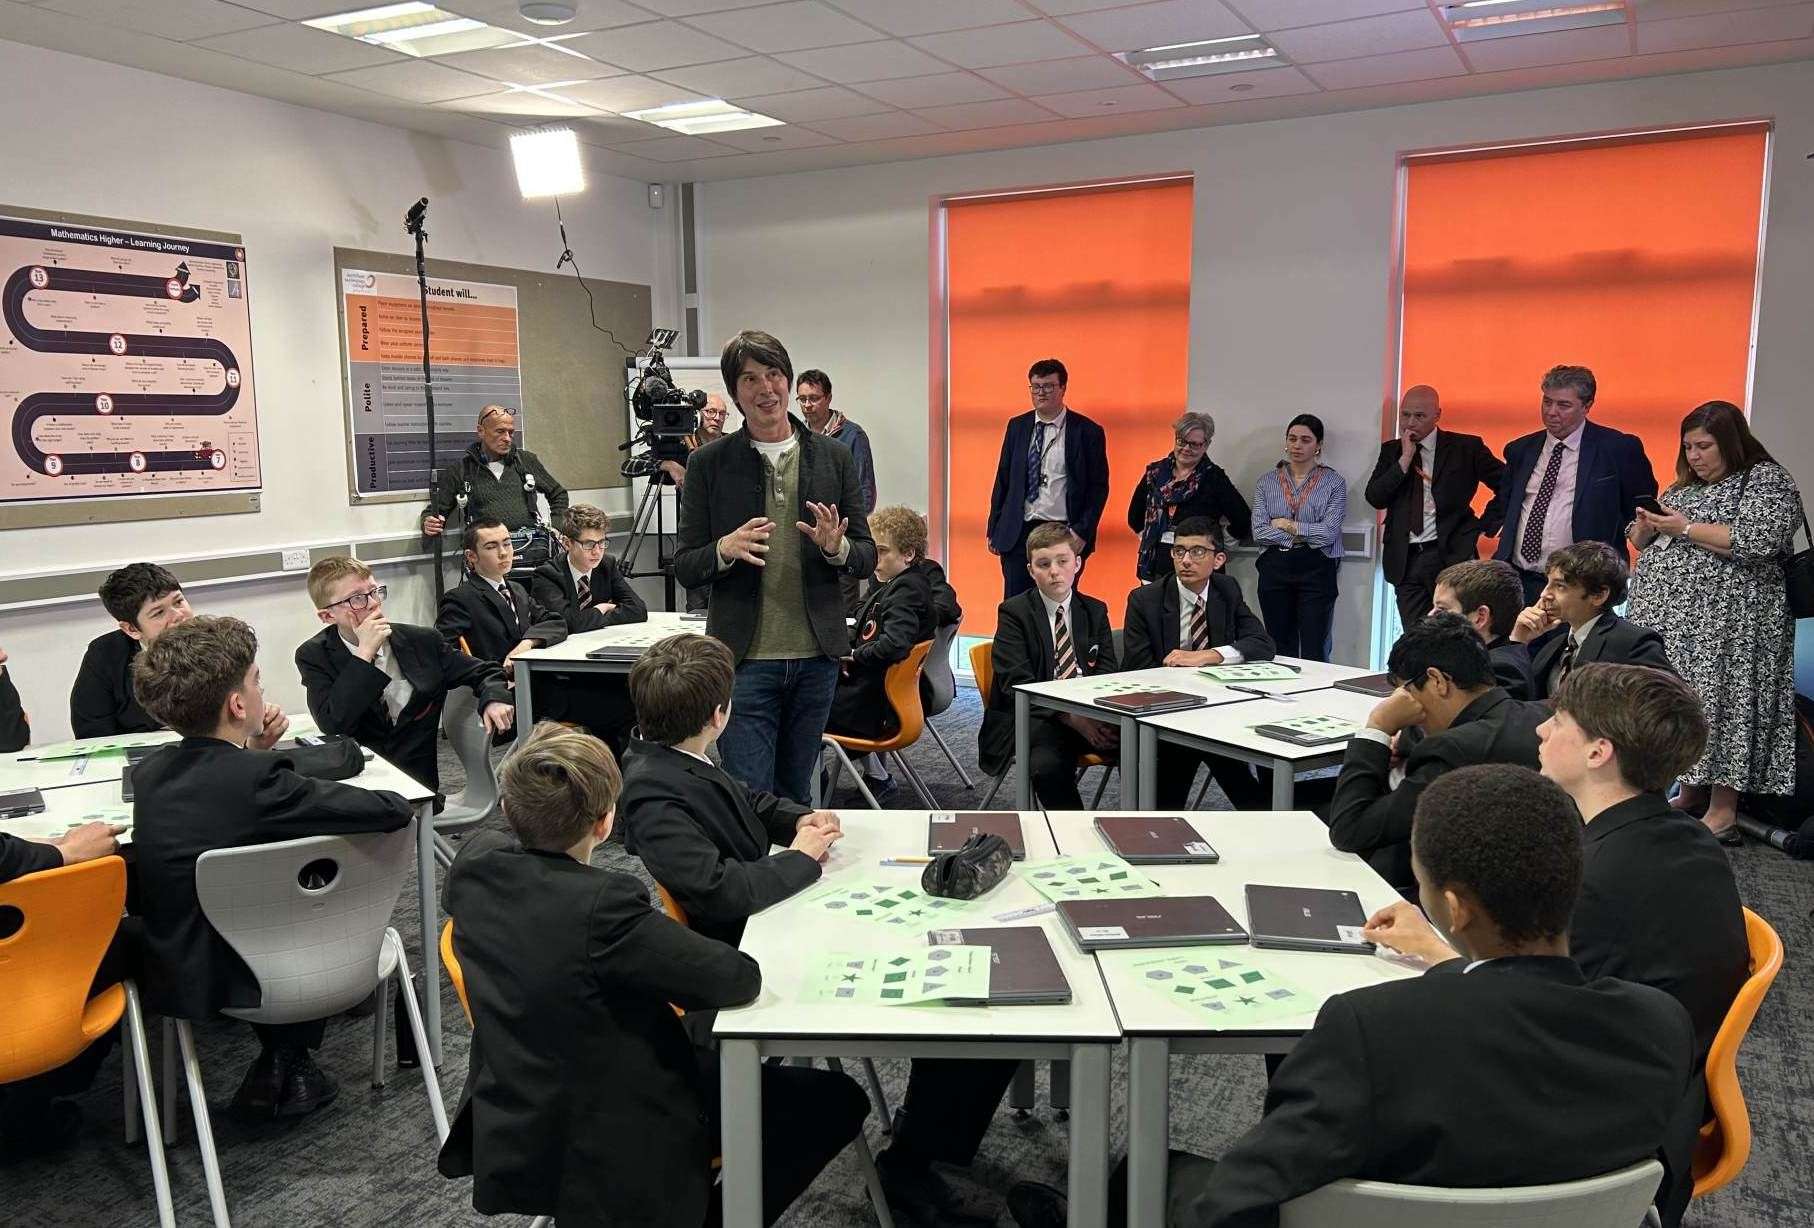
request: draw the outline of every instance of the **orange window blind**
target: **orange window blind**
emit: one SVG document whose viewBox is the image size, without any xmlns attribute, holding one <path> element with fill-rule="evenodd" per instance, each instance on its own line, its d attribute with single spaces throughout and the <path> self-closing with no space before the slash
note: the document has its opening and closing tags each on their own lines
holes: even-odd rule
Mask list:
<svg viewBox="0 0 1814 1228">
<path fill-rule="evenodd" d="M 1760 126 L 1411 160 L 1407 166 L 1400 387 L 1430 383 L 1442 394 L 1444 427 L 1481 435 L 1498 454 L 1510 439 L 1538 430 L 1539 378 L 1557 362 L 1588 366 L 1599 382 L 1590 420 L 1640 435 L 1662 486 L 1672 482 L 1680 419 L 1697 404 L 1715 398 L 1746 404 L 1768 132 Z"/>
<path fill-rule="evenodd" d="M 1104 426 L 1112 484 L 1094 553 L 1079 588 L 1109 603 L 1112 620 L 1119 623 L 1126 594 L 1135 584 L 1136 540 L 1126 524 L 1126 509 L 1143 467 L 1172 448 L 1169 426 L 1186 405 L 1193 186 L 1187 180 L 1050 194 L 950 202 L 946 206 L 946 289 L 948 365 L 947 569 L 965 607 L 965 636 L 991 636 L 1002 589 L 1000 562 L 987 549 L 985 524 L 1006 422 L 1030 408 L 1026 370 L 1035 360 L 1057 356 L 1069 370 L 1067 405 Z"/>
</svg>

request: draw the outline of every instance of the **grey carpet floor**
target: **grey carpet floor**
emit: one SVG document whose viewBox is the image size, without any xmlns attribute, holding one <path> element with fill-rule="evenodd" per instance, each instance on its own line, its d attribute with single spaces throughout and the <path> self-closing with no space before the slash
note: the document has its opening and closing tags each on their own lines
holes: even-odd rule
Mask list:
<svg viewBox="0 0 1814 1228">
<path fill-rule="evenodd" d="M 395 1072 L 381 1091 L 369 1087 L 370 1020 L 340 1019 L 331 1024 L 320 1061 L 341 1080 L 342 1094 L 330 1107 L 293 1125 L 249 1128 L 217 1113 L 215 1129 L 233 1221 L 245 1227 L 463 1225 L 486 1222 L 471 1210 L 469 1182 L 444 1180 L 435 1172 L 433 1129 L 417 1071 Z M 1807 959 L 1814 902 L 1814 868 L 1753 844 L 1732 854 L 1743 898 L 1782 935 L 1789 957 L 1739 1057 L 1756 1138 L 1748 1166 L 1736 1184 L 1692 1206 L 1687 1222 L 1697 1228 L 1803 1228 L 1814 1223 L 1814 971 Z M 0 1162 L 0 1224 L 8 1226 L 154 1224 L 150 1177 L 143 1148 L 122 1140 L 120 1064 L 116 1053 L 79 1103 L 86 1113 L 84 1135 L 75 1148 L 54 1160 Z M 1174 1143 L 1213 1156 L 1258 1118 L 1263 1092 L 1262 1062 L 1255 1057 L 1188 1057 L 1173 1061 L 1172 1128 Z M 1042 1072 L 1039 1107 L 1027 1122 L 999 1113 L 967 1178 L 996 1203 L 1012 1181 L 1028 1177 L 1063 1184 L 1068 1129 L 1048 1105 Z M 855 1165 L 848 1152 L 829 1168 L 784 1221 L 803 1228 L 873 1223 Z M 195 1028 L 211 1101 L 228 1100 L 257 1048 L 247 1028 L 220 1021 Z M 181 1142 L 169 1152 L 179 1223 L 209 1223 L 208 1200 L 186 1112 Z M 446 1057 L 439 1082 L 451 1110 L 464 1078 L 468 1045 L 465 1022 L 451 988 L 443 988 Z M 935 745 L 926 738 L 909 754 L 942 803 L 976 806 L 982 792 L 968 793 Z M 979 713 L 975 692 L 966 689 L 937 723 L 975 778 L 974 749 Z M 416 963 L 419 927 L 412 886 L 405 891 L 394 921 Z M 904 1083 L 905 1062 L 878 1062 L 891 1103 L 897 1103 Z M 614 842 L 598 852 L 597 862 L 640 874 L 640 866 Z M 1121 1103 L 1126 1067 L 1116 1064 L 1114 1139 L 1126 1137 Z M 450 792 L 461 785 L 460 767 L 444 750 L 442 775 Z M 873 1145 L 884 1143 L 874 1116 L 868 1125 Z M 1103 805 L 1118 804 L 1117 785 L 1111 781 Z M 841 805 L 859 801 L 848 788 L 833 799 Z M 1227 805 L 1212 787 L 1206 806 Z M 893 804 L 911 806 L 905 787 Z"/>
</svg>

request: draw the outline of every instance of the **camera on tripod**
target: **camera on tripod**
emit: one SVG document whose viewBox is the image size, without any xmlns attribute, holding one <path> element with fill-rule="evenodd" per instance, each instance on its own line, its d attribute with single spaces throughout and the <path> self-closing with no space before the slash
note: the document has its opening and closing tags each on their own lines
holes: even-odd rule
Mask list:
<svg viewBox="0 0 1814 1228">
<path fill-rule="evenodd" d="M 703 425 L 702 411 L 707 399 L 703 391 L 678 389 L 661 353 L 675 343 L 677 330 L 660 328 L 652 330 L 638 359 L 648 359 L 628 393 L 631 410 L 639 425 L 637 435 L 624 447 L 631 448 L 641 445 L 645 450 L 626 459 L 622 469 L 625 476 L 646 476 L 666 460 L 684 461 L 688 451 L 687 437 L 696 434 Z"/>
</svg>

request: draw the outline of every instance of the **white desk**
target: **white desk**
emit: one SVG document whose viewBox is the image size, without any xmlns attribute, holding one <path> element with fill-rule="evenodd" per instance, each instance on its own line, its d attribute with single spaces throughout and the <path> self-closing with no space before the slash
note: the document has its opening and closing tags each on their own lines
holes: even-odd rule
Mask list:
<svg viewBox="0 0 1814 1228">
<path fill-rule="evenodd" d="M 1295 797 L 1295 773 L 1341 764 L 1347 745 L 1346 741 L 1315 747 L 1304 747 L 1253 733 L 1254 725 L 1315 714 L 1337 716 L 1362 724 L 1380 700 L 1374 696 L 1331 688 L 1298 692 L 1239 705 L 1218 706 L 1144 718 L 1138 724 L 1140 772 L 1138 806 L 1150 810 L 1156 803 L 1156 767 L 1158 742 L 1164 741 L 1218 754 L 1272 769 L 1272 801 L 1274 809 L 1289 810 Z"/>
<path fill-rule="evenodd" d="M 119 782 L 116 778 L 42 790 L 47 807 L 44 812 L 18 818 L 0 819 L 0 832 L 22 839 L 45 843 L 56 839 L 72 828 L 88 822 L 101 820 L 128 825 L 128 831 L 119 836 L 120 844 L 131 843 L 131 806 L 121 800 Z"/>
<path fill-rule="evenodd" d="M 724 1224 L 729 1228 L 756 1228 L 762 1222 L 760 1062 L 765 1055 L 844 1057 L 1042 1058 L 1071 1061 L 1070 1225 L 1100 1225 L 1106 1216 L 1109 1061 L 1122 1033 L 1094 960 L 1078 952 L 1052 914 L 1005 923 L 994 918 L 1001 913 L 1044 900 L 1013 871 L 1007 880 L 946 926 L 1041 925 L 1071 985 L 1073 1001 L 1063 1006 L 957 1007 L 828 1006 L 800 1001 L 800 989 L 820 954 L 847 940 L 855 950 L 899 944 L 904 936 L 860 920 L 832 921 L 807 913 L 798 895 L 751 918 L 740 946 L 762 965 L 764 984 L 758 999 L 746 1006 L 718 1012 L 716 1027 L 722 1071 Z M 917 884 L 922 867 L 883 868 L 878 863 L 883 856 L 924 854 L 928 811 L 840 811 L 847 836 L 833 848 L 820 887 L 856 880 Z M 1042 814 L 1021 814 L 1028 859 L 1049 858 L 1057 853 Z"/>
<path fill-rule="evenodd" d="M 532 675 L 536 672 L 586 673 L 627 675 L 641 651 L 630 652 L 607 659 L 591 659 L 585 654 L 599 648 L 617 644 L 642 649 L 679 632 L 705 633 L 704 616 L 688 617 L 678 612 L 650 611 L 645 622 L 623 623 L 571 636 L 556 645 L 527 651 L 514 658 L 516 723 L 517 741 L 522 742 L 534 726 Z"/>
<path fill-rule="evenodd" d="M 49 790 L 119 780 L 128 762 L 128 752 L 125 748 L 51 759 L 36 759 L 38 748 L 29 746 L 20 751 L 0 755 L 0 790 L 30 788 Z M 286 738 L 318 734 L 319 730 L 307 712 L 291 716 Z M 179 739 L 173 731 L 163 730 L 130 736 L 133 747 L 159 745 Z M 118 741 L 112 738 L 83 739 L 82 741 L 100 743 Z"/>
<path fill-rule="evenodd" d="M 1262 1029 L 1213 1029 L 1207 1016 L 1176 1004 L 1140 985 L 1132 966 L 1155 953 L 1151 950 L 1100 951 L 1096 958 L 1129 1045 L 1129 1224 L 1136 1228 L 1155 1228 L 1165 1221 L 1170 1053 L 1285 1053 L 1314 1022 L 1316 1011 L 1270 1023 Z M 1332 849 L 1325 825 L 1309 812 L 1197 812 L 1185 816 L 1223 858 L 1213 865 L 1143 865 L 1138 868 L 1172 894 L 1213 894 L 1235 918 L 1245 920 L 1244 889 L 1249 882 L 1353 890 L 1369 912 L 1401 898 L 1359 857 Z M 1277 973 L 1304 990 L 1319 1009 L 1328 996 L 1417 974 L 1414 970 L 1371 956 L 1242 948 L 1215 948 Z M 1088 812 L 1050 812 L 1047 817 L 1062 854 L 1100 853 L 1105 847 Z"/>
</svg>

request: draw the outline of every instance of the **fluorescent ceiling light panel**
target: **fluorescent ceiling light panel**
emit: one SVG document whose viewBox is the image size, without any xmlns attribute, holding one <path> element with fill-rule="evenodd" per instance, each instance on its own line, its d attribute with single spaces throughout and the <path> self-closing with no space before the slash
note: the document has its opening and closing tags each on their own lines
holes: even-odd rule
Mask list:
<svg viewBox="0 0 1814 1228">
<path fill-rule="evenodd" d="M 1153 47 L 1121 54 L 1116 57 L 1155 81 L 1217 74 L 1254 68 L 1275 66 L 1286 62 L 1279 52 L 1259 35 L 1253 34 Z"/>
<path fill-rule="evenodd" d="M 524 36 L 418 2 L 392 4 L 310 19 L 301 24 L 414 56 L 420 57 L 491 48 L 522 42 Z"/>
<path fill-rule="evenodd" d="M 674 104 L 623 113 L 627 117 L 688 135 L 701 135 L 784 125 L 784 121 L 736 107 L 721 100 L 712 99 Z"/>
<path fill-rule="evenodd" d="M 1582 3 L 1569 3 L 1564 0 L 1465 0 L 1442 6 L 1442 17 L 1458 40 L 1464 42 L 1531 34 L 1578 30 L 1625 23 L 1628 10 L 1626 0 L 1588 0 Z"/>
<path fill-rule="evenodd" d="M 525 199 L 577 194 L 585 189 L 585 179 L 576 136 L 572 128 L 537 129 L 513 134 L 510 139 L 512 153 L 521 193 Z"/>
</svg>

